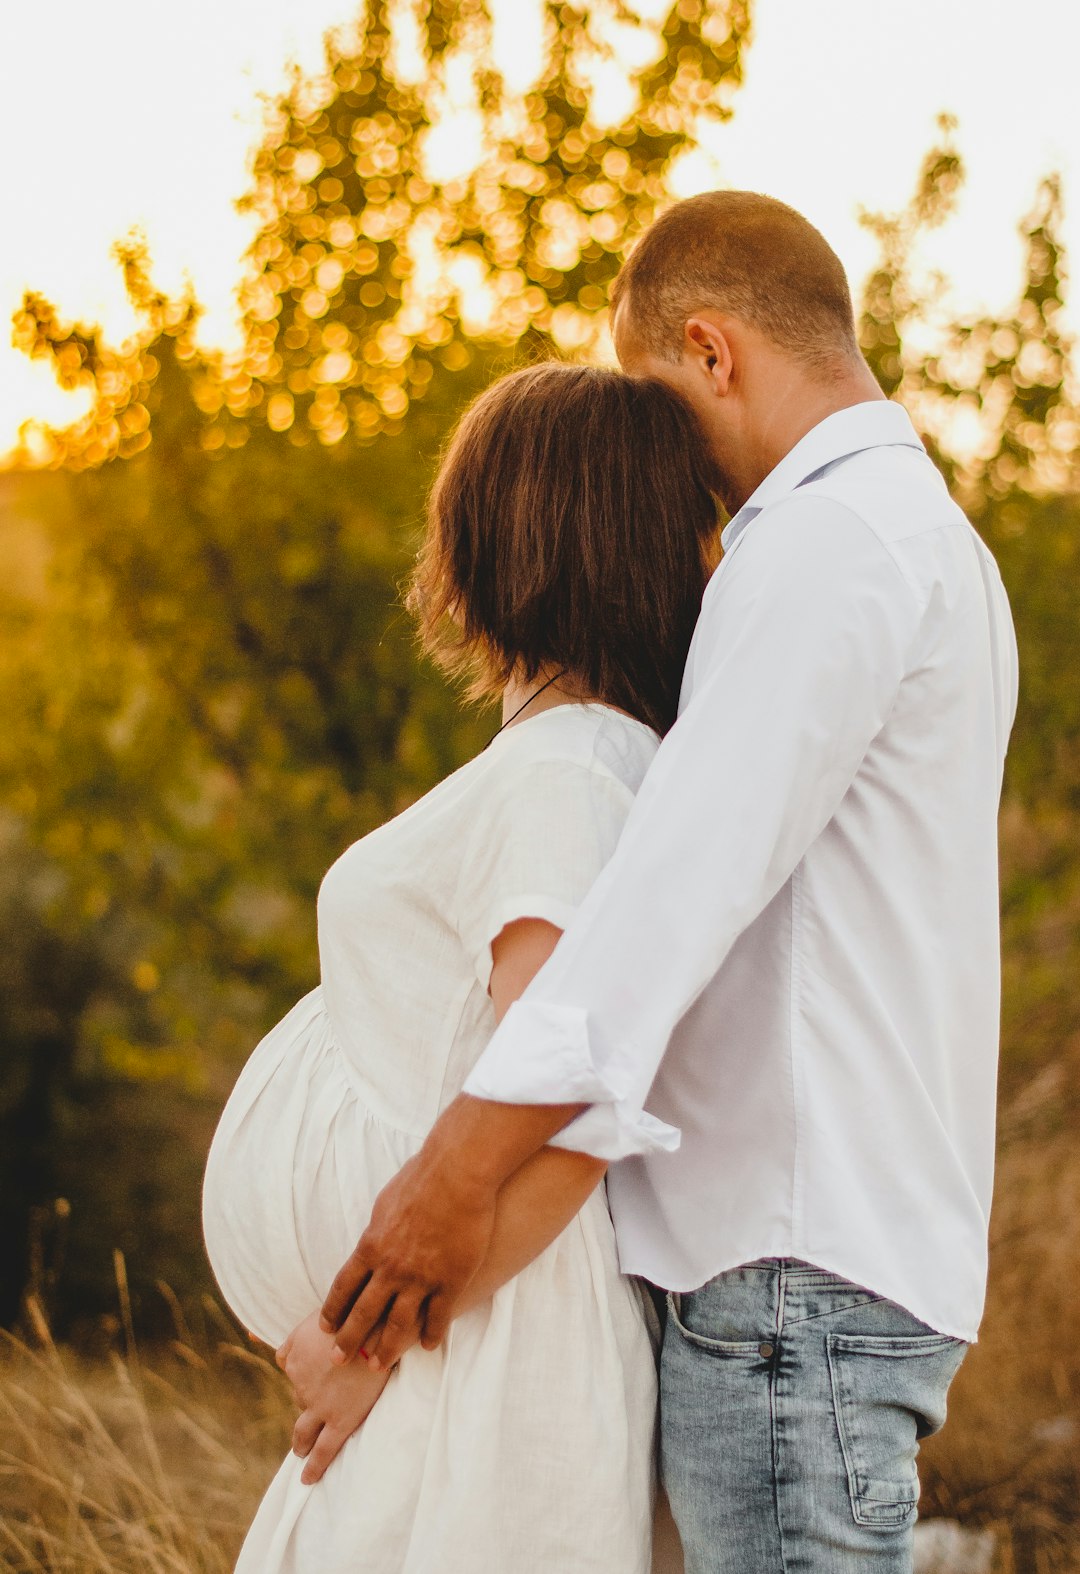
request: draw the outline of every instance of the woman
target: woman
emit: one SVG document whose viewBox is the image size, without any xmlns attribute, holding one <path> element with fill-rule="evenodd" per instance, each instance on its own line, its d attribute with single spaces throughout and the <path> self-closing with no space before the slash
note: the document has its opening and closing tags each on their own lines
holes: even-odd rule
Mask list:
<svg viewBox="0 0 1080 1574">
<path fill-rule="evenodd" d="M 301 1418 L 290 1453 L 261 1504 L 237 1566 L 245 1574 L 643 1574 L 650 1568 L 656 1378 L 643 1301 L 635 1284 L 621 1276 L 597 1160 L 547 1147 L 504 1188 L 489 1256 L 440 1349 L 411 1349 L 388 1379 L 361 1363 L 333 1368 L 315 1314 L 382 1186 L 413 1156 L 441 1109 L 454 1097 L 501 1016 L 540 967 L 614 847 L 635 792 L 676 709 L 683 665 L 713 557 L 716 519 L 704 446 L 691 414 L 665 386 L 603 370 L 548 364 L 510 374 L 484 393 L 462 418 L 430 496 L 428 529 L 410 594 L 426 643 L 452 670 L 472 672 L 474 696 L 503 696 L 504 724 L 485 750 L 397 817 L 350 847 L 324 877 L 317 908 L 322 981 L 260 1043 L 239 1078 L 213 1139 L 202 1199 L 207 1250 L 226 1301 L 255 1336 L 276 1346 L 302 1397 L 320 1396 Z"/>
</svg>

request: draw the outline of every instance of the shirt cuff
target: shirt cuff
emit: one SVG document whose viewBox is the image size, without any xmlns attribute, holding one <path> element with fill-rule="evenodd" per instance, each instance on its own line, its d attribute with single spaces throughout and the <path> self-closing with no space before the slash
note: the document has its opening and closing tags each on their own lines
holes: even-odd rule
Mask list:
<svg viewBox="0 0 1080 1574">
<path fill-rule="evenodd" d="M 546 1145 L 584 1153 L 611 1163 L 632 1156 L 677 1150 L 681 1140 L 681 1130 L 661 1121 L 628 1101 L 592 1104 L 552 1138 Z"/>
<path fill-rule="evenodd" d="M 551 1006 L 541 1002 L 515 1001 L 467 1079 L 462 1090 L 472 1096 L 498 1102 L 536 1104 L 586 1103 L 592 1105 L 553 1139 L 553 1145 L 587 1153 L 610 1162 L 636 1154 L 672 1150 L 679 1146 L 680 1132 L 646 1113 L 630 1095 L 615 1069 L 598 1066 L 590 1046 L 586 1013 L 580 1008 Z"/>
</svg>

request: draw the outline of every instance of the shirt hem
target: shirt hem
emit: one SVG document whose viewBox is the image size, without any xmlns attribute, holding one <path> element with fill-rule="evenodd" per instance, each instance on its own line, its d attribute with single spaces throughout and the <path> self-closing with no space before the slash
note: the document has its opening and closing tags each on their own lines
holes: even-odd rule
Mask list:
<svg viewBox="0 0 1080 1574">
<path fill-rule="evenodd" d="M 972 1325 L 961 1319 L 943 1318 L 891 1293 L 879 1283 L 871 1282 L 866 1276 L 830 1253 L 819 1253 L 806 1250 L 795 1251 L 790 1243 L 786 1246 L 773 1245 L 721 1259 L 719 1265 L 701 1276 L 680 1277 L 674 1282 L 659 1284 L 645 1269 L 620 1253 L 620 1269 L 625 1276 L 643 1279 L 661 1289 L 678 1294 L 692 1293 L 720 1275 L 751 1264 L 762 1257 L 794 1257 L 813 1266 L 846 1279 L 855 1285 L 891 1301 L 925 1324 L 931 1331 L 972 1345 L 977 1344 L 982 1312 Z"/>
</svg>

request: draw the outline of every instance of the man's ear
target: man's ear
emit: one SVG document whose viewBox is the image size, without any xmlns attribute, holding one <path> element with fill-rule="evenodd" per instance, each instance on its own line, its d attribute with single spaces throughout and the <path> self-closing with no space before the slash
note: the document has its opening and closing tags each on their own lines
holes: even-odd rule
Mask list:
<svg viewBox="0 0 1080 1574">
<path fill-rule="evenodd" d="M 697 317 L 688 319 L 685 325 L 684 356 L 710 381 L 714 395 L 722 397 L 728 393 L 732 382 L 734 363 L 731 343 L 722 326 L 715 320 Z"/>
</svg>

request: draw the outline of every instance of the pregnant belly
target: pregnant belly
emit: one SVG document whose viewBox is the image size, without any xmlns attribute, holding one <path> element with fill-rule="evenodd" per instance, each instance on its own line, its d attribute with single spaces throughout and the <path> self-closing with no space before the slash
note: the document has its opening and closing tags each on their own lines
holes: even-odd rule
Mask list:
<svg viewBox="0 0 1080 1574">
<path fill-rule="evenodd" d="M 416 1149 L 415 1140 L 377 1120 L 365 1107 L 348 1075 L 348 1066 L 332 1032 L 319 988 L 302 999 L 261 1041 L 245 1065 L 222 1114 L 211 1145 L 203 1181 L 202 1208 L 204 1238 L 210 1263 L 224 1298 L 245 1328 L 274 1346 L 322 1301 L 334 1276 L 365 1227 L 378 1192 Z"/>
</svg>

